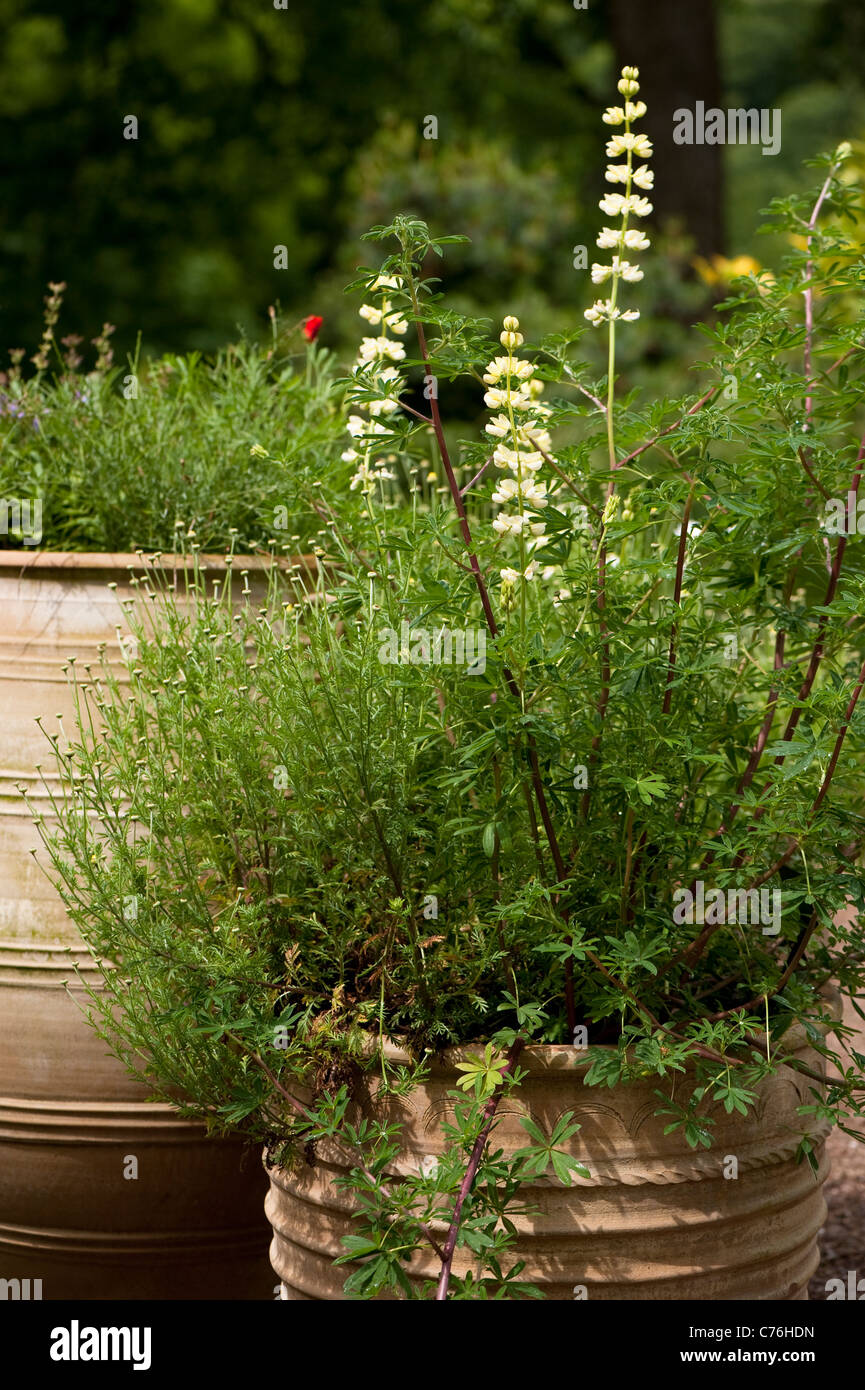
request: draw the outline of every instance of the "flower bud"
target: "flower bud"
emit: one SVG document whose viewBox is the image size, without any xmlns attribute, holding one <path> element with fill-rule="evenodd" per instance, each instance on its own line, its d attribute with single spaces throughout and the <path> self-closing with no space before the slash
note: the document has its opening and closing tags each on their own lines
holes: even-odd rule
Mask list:
<svg viewBox="0 0 865 1390">
<path fill-rule="evenodd" d="M 503 579 L 501 584 L 500 593 L 500 600 L 503 611 L 508 612 L 512 611 L 517 607 L 514 582 L 508 579 Z"/>
</svg>

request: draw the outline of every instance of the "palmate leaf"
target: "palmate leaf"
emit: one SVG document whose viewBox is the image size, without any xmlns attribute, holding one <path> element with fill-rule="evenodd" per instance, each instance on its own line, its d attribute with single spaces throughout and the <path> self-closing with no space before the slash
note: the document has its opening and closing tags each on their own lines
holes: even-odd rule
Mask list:
<svg viewBox="0 0 865 1390">
<path fill-rule="evenodd" d="M 590 951 L 597 951 L 598 943 L 597 939 L 585 937 L 580 929 L 575 931 L 571 939 L 567 940 L 538 943 L 533 950 L 539 954 L 555 955 L 562 961 L 569 959 L 580 961 L 585 961 Z"/>
<path fill-rule="evenodd" d="M 343 1263 L 351 1259 L 379 1252 L 381 1248 L 380 1243 L 367 1236 L 351 1234 L 341 1237 L 341 1243 L 348 1253 L 344 1256 L 337 1257 L 336 1263 Z"/>
<path fill-rule="evenodd" d="M 617 778 L 621 786 L 629 792 L 629 798 L 635 805 L 638 801 L 644 805 L 651 805 L 654 799 L 664 799 L 670 791 L 669 783 L 656 773 L 649 772 L 636 777 L 621 775 Z"/>
<path fill-rule="evenodd" d="M 564 1186 L 570 1186 L 576 1176 L 586 1178 L 590 1176 L 588 1169 L 573 1156 L 559 1147 L 579 1131 L 580 1125 L 573 1122 L 572 1111 L 559 1118 L 549 1138 L 543 1132 L 536 1122 L 525 1116 L 520 1116 L 520 1123 L 535 1144 L 518 1150 L 512 1155 L 515 1160 L 522 1161 L 526 1174 L 543 1177 L 551 1167 L 555 1176 Z"/>
<path fill-rule="evenodd" d="M 731 1082 L 721 1083 L 717 1085 L 713 1095 L 714 1100 L 723 1102 L 726 1113 L 731 1114 L 735 1111 L 743 1115 L 747 1116 L 749 1108 L 756 1102 L 756 1093 L 743 1087 L 737 1086 Z"/>
<path fill-rule="evenodd" d="M 466 1091 L 475 1090 L 479 1096 L 489 1096 L 502 1082 L 507 1064 L 507 1057 L 495 1057 L 493 1044 L 489 1043 L 486 1047 L 483 1056 L 475 1058 L 467 1062 L 456 1063 L 456 1070 L 466 1073 L 458 1080 L 457 1085 Z"/>
</svg>

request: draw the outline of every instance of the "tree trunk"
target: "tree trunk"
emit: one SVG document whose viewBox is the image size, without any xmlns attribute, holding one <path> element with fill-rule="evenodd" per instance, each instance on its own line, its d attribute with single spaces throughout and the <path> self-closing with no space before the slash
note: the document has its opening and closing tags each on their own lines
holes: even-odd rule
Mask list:
<svg viewBox="0 0 865 1390">
<path fill-rule="evenodd" d="M 697 100 L 703 101 L 706 108 L 721 106 L 721 85 L 718 62 L 715 0 L 704 0 L 686 7 L 678 0 L 611 0 L 611 29 L 618 71 L 623 65 L 637 65 L 640 70 L 640 96 L 649 108 L 641 128 L 653 140 L 655 183 L 652 198 L 655 208 L 654 220 L 661 226 L 670 219 L 681 223 L 694 239 L 697 252 L 705 256 L 724 251 L 722 146 L 673 144 L 673 112 L 682 107 L 693 111 Z"/>
</svg>

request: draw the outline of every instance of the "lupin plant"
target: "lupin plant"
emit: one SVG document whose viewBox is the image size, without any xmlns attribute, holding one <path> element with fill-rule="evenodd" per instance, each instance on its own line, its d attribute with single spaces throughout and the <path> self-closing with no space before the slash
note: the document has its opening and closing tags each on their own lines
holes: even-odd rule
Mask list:
<svg viewBox="0 0 865 1390">
<path fill-rule="evenodd" d="M 210 359 L 197 354 L 151 358 L 139 353 L 124 368 L 114 364 L 113 325 L 107 322 L 87 346 L 77 334 L 61 333 L 64 283 L 50 283 L 40 347 L 29 359 L 37 372 L 26 375 L 25 349 L 11 349 L 12 369 L 0 373 L 0 417 L 4 431 L 0 462 L 0 540 L 5 547 L 132 554 L 140 548 L 165 553 L 200 548 L 205 554 L 233 544 L 236 553 L 308 548 L 320 524 L 314 506 L 293 507 L 298 477 L 314 480 L 324 458 L 336 458 L 342 420 L 335 401 L 333 355 L 315 341 L 324 319 L 315 315 L 287 328 L 271 306 L 271 340 L 260 347 L 244 341 L 230 345 Z M 29 498 L 28 510 L 40 512 L 40 527 L 8 525 L 11 497 Z M 262 455 L 272 460 L 265 476 L 259 463 Z M 270 453 L 278 446 L 282 452 L 277 462 Z M 297 351 L 299 331 L 307 342 Z"/>
<path fill-rule="evenodd" d="M 491 524 L 501 537 L 515 537 L 519 546 L 519 568 L 507 567 L 501 569 L 501 579 L 508 585 L 519 584 L 521 589 L 534 577 L 538 562 L 528 558 L 529 553 L 543 543 L 545 526 L 538 514 L 547 504 L 547 484 L 537 476 L 552 446 L 549 433 L 543 426 L 544 416 L 550 412 L 538 402 L 544 384 L 534 378 L 534 365 L 513 355 L 524 340 L 516 316 L 504 318 L 500 341 L 507 350 L 507 357 L 496 357 L 487 364 L 483 379 L 488 388 L 483 399 L 488 408 L 500 410 L 485 426 L 486 433 L 499 440 L 492 455 L 495 466 L 509 474 L 498 482 L 490 500 L 502 508 Z"/>
<path fill-rule="evenodd" d="M 612 1086 L 657 1076 L 658 1111 L 696 1147 L 712 1145 L 712 1107 L 752 1114 L 762 1082 L 784 1065 L 803 1067 L 814 1086 L 805 1112 L 847 1127 L 862 1114 L 862 1063 L 825 1001 L 832 980 L 853 999 L 865 983 L 861 882 L 865 567 L 855 538 L 865 449 L 863 328 L 858 248 L 840 222 L 862 214 L 842 172 L 849 149 L 824 158 L 816 197 L 775 202 L 770 214 L 795 247 L 775 276 L 743 276 L 711 328 L 699 389 L 682 401 L 634 402 L 616 393 L 615 327 L 637 315 L 618 295 L 642 273 L 627 257 L 649 242 L 629 221 L 647 214 L 651 177 L 635 68 L 624 68 L 613 108 L 608 178 L 625 192 L 606 195 L 600 245 L 614 254 L 591 277 L 610 291 L 587 315 L 609 334 L 608 374 L 596 381 L 573 351 L 586 327 L 532 345 L 509 314 L 495 343 L 486 324 L 449 311 L 422 268 L 450 242 L 407 215 L 368 234 L 395 249 L 356 286 L 382 298 L 360 312 L 376 328 L 347 384 L 356 415 L 351 426 L 367 512 L 346 516 L 326 479 L 314 497 L 330 538 L 315 590 L 263 608 L 232 614 L 228 598 L 202 598 L 198 616 L 171 608 L 158 641 L 140 629 L 131 705 L 111 672 L 84 677 L 79 738 L 57 752 L 70 785 L 51 855 L 69 908 L 102 964 L 106 993 L 92 996 L 105 1038 L 163 1094 L 186 1093 L 188 1112 L 267 1141 L 276 1157 L 324 1138 L 341 1146 L 361 1208 L 346 1290 L 357 1297 L 530 1297 L 512 1260 L 508 1213 L 530 1175 L 580 1180 L 572 1117 L 506 1160 L 492 1142 L 500 1099 L 520 1083 L 522 1050 L 535 1043 L 590 1046 L 580 1084 Z M 357 1071 L 380 1074 L 380 1099 L 412 1086 L 430 1054 L 453 1045 L 476 1046 L 439 1163 L 391 1183 L 399 1129 L 384 1118 L 350 1118 L 349 1102 Z M 383 506 L 368 485 L 386 450 L 402 461 L 425 449 L 433 431 L 448 492 L 425 506 Z M 493 418 L 457 454 L 442 417 L 450 381 L 469 380 Z M 838 1067 L 830 1085 L 782 1049 L 795 1021 Z M 410 1258 L 423 1246 L 441 1263 L 433 1283 L 411 1279 Z M 413 1065 L 391 1068 L 383 1039 L 402 1039 Z M 427 384 L 428 415 L 404 397 L 418 376 Z M 485 663 L 454 657 L 481 630 Z M 472 1276 L 452 1273 L 458 1245 L 477 1257 Z M 414 325 L 415 355 L 385 331 Z M 95 697 L 105 732 L 94 734 L 84 707 Z M 540 404 L 544 382 L 561 393 Z"/>
<path fill-rule="evenodd" d="M 401 287 L 394 277 L 377 275 L 370 282 L 371 297 L 379 299 L 377 304 L 363 304 L 358 312 L 370 325 L 379 329 L 378 335 L 363 337 L 354 373 L 358 389 L 357 404 L 371 418 L 355 413 L 348 415 L 347 431 L 360 447 L 360 451 L 352 445 L 342 453 L 342 461 L 356 464 L 358 469 L 348 484 L 352 490 L 359 488 L 367 495 L 375 492 L 376 486 L 395 478 L 388 458 L 373 458 L 389 434 L 388 417 L 399 411 L 399 395 L 405 388 L 404 380 L 395 364 L 405 359 L 405 349 L 398 336 L 407 333 L 408 323 L 403 314 L 394 310 L 388 293 Z"/>
<path fill-rule="evenodd" d="M 605 147 L 608 159 L 625 157 L 625 164 L 608 164 L 605 177 L 611 184 L 624 186 L 624 192 L 608 192 L 598 205 L 607 216 L 620 218 L 619 227 L 604 227 L 597 239 L 597 247 L 614 252 L 610 264 L 594 263 L 591 272 L 592 284 L 609 284 L 609 297 L 604 300 L 597 300 L 585 313 L 585 318 L 595 326 L 608 325 L 608 359 L 606 415 L 610 467 L 615 468 L 614 403 L 616 321 L 631 322 L 639 318 L 639 311 L 633 308 L 621 309 L 618 304 L 620 282 L 634 283 L 643 279 L 643 270 L 626 258 L 628 254 L 649 249 L 650 240 L 639 228 L 629 227 L 630 217 L 647 218 L 654 208 L 642 192 L 634 193 L 633 189 L 650 190 L 655 180 L 647 162 L 634 167 L 634 158 L 648 160 L 653 153 L 651 143 L 645 135 L 634 132 L 631 125 L 647 113 L 645 102 L 633 100 L 639 92 L 638 68 L 627 66 L 622 70 L 617 89 L 625 99 L 624 106 L 609 106 L 603 114 L 604 123 L 613 127 L 624 126 L 623 133 L 612 136 Z"/>
</svg>

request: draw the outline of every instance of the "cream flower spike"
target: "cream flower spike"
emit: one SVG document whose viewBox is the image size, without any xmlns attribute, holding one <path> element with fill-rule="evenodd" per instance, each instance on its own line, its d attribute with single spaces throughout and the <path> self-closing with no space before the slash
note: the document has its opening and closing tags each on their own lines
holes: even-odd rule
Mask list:
<svg viewBox="0 0 865 1390">
<path fill-rule="evenodd" d="M 368 498 L 385 483 L 396 479 L 393 471 L 387 467 L 385 459 L 372 457 L 373 447 L 382 444 L 373 436 L 389 436 L 392 432 L 387 421 L 400 410 L 399 395 L 404 388 L 404 379 L 395 364 L 406 359 L 405 347 L 388 333 L 404 336 L 409 324 L 401 310 L 395 309 L 387 291 L 402 291 L 402 277 L 377 274 L 367 284 L 368 293 L 378 302 L 362 304 L 358 311 L 360 317 L 377 330 L 377 336 L 363 336 L 352 373 L 366 389 L 374 384 L 382 393 L 378 399 L 366 396 L 356 404 L 357 413 L 350 414 L 346 427 L 353 444 L 341 453 L 342 461 L 354 464 L 357 469 L 349 484 L 351 490 L 359 490 Z"/>
<path fill-rule="evenodd" d="M 599 202 L 600 209 L 607 217 L 619 219 L 619 227 L 603 227 L 597 238 L 598 248 L 615 252 L 609 264 L 593 263 L 591 270 L 592 283 L 597 285 L 609 282 L 609 297 L 597 300 L 583 314 L 594 327 L 639 319 L 639 310 L 621 308 L 617 302 L 620 283 L 635 283 L 643 278 L 643 271 L 623 256 L 625 250 L 632 252 L 647 249 L 650 244 L 648 237 L 640 230 L 629 226 L 630 219 L 649 217 L 654 206 L 643 194 L 654 186 L 654 174 L 645 161 L 651 158 L 653 151 L 651 141 L 643 134 L 632 129 L 632 123 L 646 115 L 646 103 L 635 99 L 639 90 L 639 69 L 632 66 L 624 66 L 617 85 L 618 91 L 625 99 L 624 105 L 608 107 L 601 118 L 606 125 L 625 127 L 610 137 L 605 147 L 608 160 L 624 158 L 624 162 L 607 164 L 606 181 L 617 186 L 617 192 L 609 191 Z"/>
<path fill-rule="evenodd" d="M 486 433 L 499 441 L 493 451 L 492 461 L 502 473 L 494 487 L 491 499 L 494 505 L 509 509 L 499 511 L 492 521 L 493 530 L 502 541 L 516 542 L 520 550 L 520 568 L 507 567 L 500 572 L 509 585 L 530 580 L 536 571 L 532 562 L 527 563 L 527 547 L 542 544 L 545 537 L 545 523 L 536 515 L 548 505 L 547 484 L 536 476 L 551 455 L 551 439 L 542 422 L 548 409 L 538 402 L 544 383 L 534 379 L 535 368 L 532 362 L 516 357 L 516 349 L 524 342 L 517 317 L 510 315 L 504 318 L 499 340 L 508 355 L 495 357 L 487 365 L 482 377 L 487 389 L 483 399 L 490 410 L 497 411 L 486 425 Z"/>
</svg>

